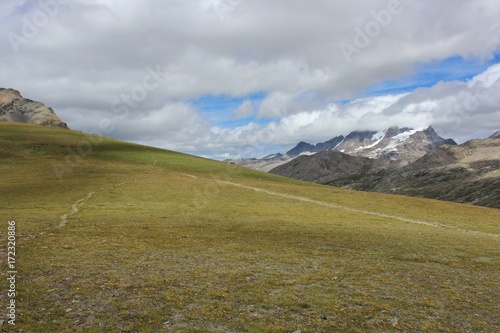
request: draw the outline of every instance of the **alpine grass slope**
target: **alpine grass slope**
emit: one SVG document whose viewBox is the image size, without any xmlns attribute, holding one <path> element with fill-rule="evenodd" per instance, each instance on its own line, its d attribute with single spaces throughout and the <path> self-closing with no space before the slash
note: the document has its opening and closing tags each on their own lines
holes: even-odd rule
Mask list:
<svg viewBox="0 0 500 333">
<path fill-rule="evenodd" d="M 16 220 L 17 265 L 16 326 L 10 328 L 6 322 L 0 328 L 4 332 L 331 332 L 493 332 L 499 327 L 500 210 L 394 195 L 360 192 L 303 182 L 224 163 L 63 129 L 3 122 L 0 126 L 0 202 L 2 263 L 6 257 L 8 221 Z M 8 300 L 4 282 L 0 296 L 3 314 Z M 2 264 L 2 280 L 6 278 L 6 265 Z"/>
</svg>

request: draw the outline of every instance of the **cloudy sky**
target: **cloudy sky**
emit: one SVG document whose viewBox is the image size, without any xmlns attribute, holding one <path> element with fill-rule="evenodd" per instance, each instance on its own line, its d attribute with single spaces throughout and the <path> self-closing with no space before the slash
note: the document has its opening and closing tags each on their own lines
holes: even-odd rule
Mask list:
<svg viewBox="0 0 500 333">
<path fill-rule="evenodd" d="M 24 97 L 40 101 L 51 107 L 71 128 L 140 143 L 219 159 L 257 156 L 289 149 L 301 140 L 316 143 L 353 130 L 378 130 L 397 125 L 418 128 L 432 125 L 441 136 L 453 138 L 459 142 L 489 136 L 500 128 L 500 2 L 495 0 L 163 0 L 4 0 L 0 2 L 0 87 L 18 89 Z"/>
</svg>

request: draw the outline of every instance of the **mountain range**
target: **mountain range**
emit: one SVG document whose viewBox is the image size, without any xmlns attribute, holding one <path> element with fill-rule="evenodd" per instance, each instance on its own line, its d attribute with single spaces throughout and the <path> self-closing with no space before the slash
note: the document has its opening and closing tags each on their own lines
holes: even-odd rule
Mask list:
<svg viewBox="0 0 500 333">
<path fill-rule="evenodd" d="M 500 130 L 486 139 L 472 140 L 459 145 L 452 139 L 444 139 L 436 133 L 431 125 L 425 129 L 416 130 L 408 127 L 393 127 L 380 131 L 355 131 L 345 136 L 341 135 L 315 145 L 302 141 L 284 154 L 273 154 L 260 159 L 248 159 L 236 160 L 236 164 L 292 178 L 328 185 L 357 190 L 416 196 L 500 208 L 500 139 Z"/>
<path fill-rule="evenodd" d="M 263 171 L 269 171 L 278 166 L 286 163 L 302 155 L 312 155 L 320 152 L 331 151 L 335 151 L 355 156 L 392 161 L 397 161 L 401 164 L 405 164 L 410 163 L 420 158 L 437 146 L 444 144 L 456 145 L 455 141 L 451 139 L 445 139 L 439 136 L 431 126 L 425 129 L 416 130 L 412 128 L 405 127 L 401 128 L 397 127 L 393 127 L 380 131 L 354 131 L 346 136 L 341 135 L 315 145 L 302 141 L 284 154 L 280 153 L 269 155 L 261 159 L 252 158 L 236 160 L 236 164 Z"/>
<path fill-rule="evenodd" d="M 302 142 L 286 153 L 291 156 L 308 155 L 314 153 L 324 151 L 338 151 L 355 156 L 360 156 L 379 159 L 384 159 L 405 161 L 412 162 L 434 148 L 442 144 L 447 144 L 456 145 L 455 141 L 451 139 L 446 140 L 439 136 L 430 125 L 426 130 L 415 130 L 411 128 L 406 128 L 392 127 L 382 131 L 377 132 L 373 131 L 354 131 L 345 137 L 341 135 L 323 143 L 319 143 L 314 146 Z"/>
</svg>

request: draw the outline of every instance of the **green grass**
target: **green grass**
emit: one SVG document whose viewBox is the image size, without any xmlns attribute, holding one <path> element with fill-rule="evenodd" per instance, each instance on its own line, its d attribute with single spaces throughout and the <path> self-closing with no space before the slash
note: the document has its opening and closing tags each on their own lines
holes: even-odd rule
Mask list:
<svg viewBox="0 0 500 333">
<path fill-rule="evenodd" d="M 499 252 L 500 210 L 424 199 L 351 191 L 301 182 L 201 158 L 61 129 L 6 123 L 1 123 L 0 128 L 0 240 L 3 264 L 6 256 L 7 220 L 17 221 L 17 317 L 15 329 L 4 323 L 5 332 L 264 332 L 485 332 L 499 330 L 500 258 Z M 0 307 L 6 311 L 7 293 L 3 288 L 0 294 Z M 400 218 L 418 220 L 441 226 L 412 223 Z M 1 277 L 5 281 L 6 265 L 2 265 Z M 60 226 L 65 213 L 68 220 Z"/>
</svg>

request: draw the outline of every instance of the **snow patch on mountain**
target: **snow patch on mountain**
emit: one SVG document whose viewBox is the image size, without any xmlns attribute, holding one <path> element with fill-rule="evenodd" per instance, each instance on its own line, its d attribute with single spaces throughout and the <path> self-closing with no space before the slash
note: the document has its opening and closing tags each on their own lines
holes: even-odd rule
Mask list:
<svg viewBox="0 0 500 333">
<path fill-rule="evenodd" d="M 316 152 L 306 151 L 304 152 L 302 152 L 298 155 L 300 156 L 304 155 L 308 156 L 316 154 Z"/>
<path fill-rule="evenodd" d="M 418 132 L 418 130 L 410 130 L 405 132 L 404 132 L 397 135 L 391 138 L 390 139 L 389 143 L 383 148 L 383 151 L 385 151 L 393 149 L 397 149 L 397 146 L 403 142 L 408 141 L 412 135 Z"/>
<path fill-rule="evenodd" d="M 380 131 L 375 134 L 372 136 L 372 140 L 375 140 L 375 142 L 366 146 L 362 146 L 355 149 L 355 152 L 360 152 L 358 151 L 369 149 L 374 147 L 380 143 L 385 137 L 386 130 L 383 131 Z"/>
<path fill-rule="evenodd" d="M 380 131 L 376 133 L 372 136 L 372 140 L 381 140 L 385 135 L 387 130 L 384 130 Z"/>
</svg>

